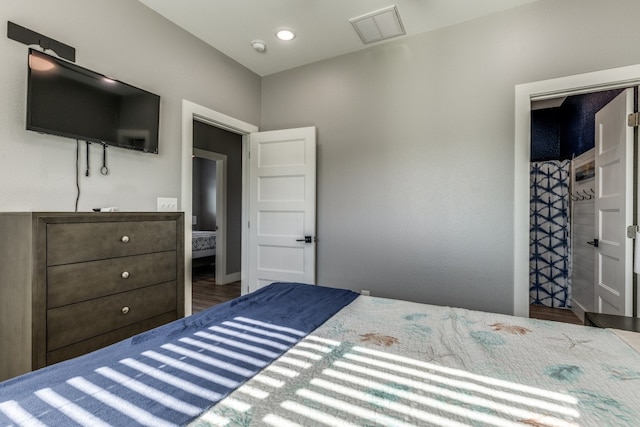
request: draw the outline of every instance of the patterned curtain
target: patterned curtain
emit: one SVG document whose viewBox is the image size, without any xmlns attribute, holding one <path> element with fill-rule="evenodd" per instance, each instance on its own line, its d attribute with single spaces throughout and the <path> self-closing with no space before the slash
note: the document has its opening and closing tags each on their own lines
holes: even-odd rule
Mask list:
<svg viewBox="0 0 640 427">
<path fill-rule="evenodd" d="M 535 162 L 531 164 L 530 184 L 530 303 L 551 307 L 570 307 L 571 290 L 570 227 L 569 202 L 570 160 L 554 161 Z"/>
</svg>

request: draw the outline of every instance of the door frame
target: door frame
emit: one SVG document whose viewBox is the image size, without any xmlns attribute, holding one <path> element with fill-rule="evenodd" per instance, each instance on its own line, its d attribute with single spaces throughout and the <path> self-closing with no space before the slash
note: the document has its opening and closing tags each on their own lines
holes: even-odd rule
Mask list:
<svg viewBox="0 0 640 427">
<path fill-rule="evenodd" d="M 640 64 L 529 83 L 515 85 L 515 129 L 514 152 L 514 202 L 513 211 L 514 215 L 513 244 L 513 315 L 529 317 L 529 206 L 530 190 L 529 186 L 531 134 L 531 102 L 553 98 L 628 87 L 640 85 Z M 640 306 L 640 294 L 636 303 Z"/>
<path fill-rule="evenodd" d="M 259 130 L 257 126 L 240 120 L 200 105 L 187 100 L 182 99 L 182 124 L 181 177 L 180 210 L 184 212 L 185 218 L 190 218 L 192 214 L 192 185 L 193 125 L 193 119 L 240 135 L 242 135 L 242 224 L 248 224 L 248 181 L 247 176 L 248 170 L 247 166 L 248 156 L 248 135 Z M 192 314 L 192 263 L 191 228 L 185 227 L 184 234 L 184 256 L 185 266 L 184 270 L 185 294 L 185 316 Z M 246 281 L 245 276 L 248 268 L 247 233 L 243 225 L 241 241 L 241 290 L 242 294 L 246 293 Z"/>
<path fill-rule="evenodd" d="M 226 180 L 227 156 L 219 153 L 193 148 L 193 156 L 212 161 L 216 163 L 216 246 L 215 256 L 216 260 L 214 266 L 216 284 L 224 285 L 240 279 L 239 274 L 235 274 L 227 276 L 226 271 L 226 247 L 227 235 L 226 228 L 227 224 L 226 220 L 227 194 Z"/>
</svg>

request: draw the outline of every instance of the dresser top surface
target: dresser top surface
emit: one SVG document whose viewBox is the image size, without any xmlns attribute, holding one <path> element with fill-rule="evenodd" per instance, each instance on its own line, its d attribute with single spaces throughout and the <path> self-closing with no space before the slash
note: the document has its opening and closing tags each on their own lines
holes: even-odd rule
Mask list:
<svg viewBox="0 0 640 427">
<path fill-rule="evenodd" d="M 164 220 L 177 219 L 184 216 L 184 212 L 138 212 L 134 211 L 104 212 L 32 212 L 0 212 L 0 217 L 12 217 L 35 218 L 71 221 L 76 220 L 89 221 L 97 220 L 101 221 L 136 220 Z"/>
</svg>

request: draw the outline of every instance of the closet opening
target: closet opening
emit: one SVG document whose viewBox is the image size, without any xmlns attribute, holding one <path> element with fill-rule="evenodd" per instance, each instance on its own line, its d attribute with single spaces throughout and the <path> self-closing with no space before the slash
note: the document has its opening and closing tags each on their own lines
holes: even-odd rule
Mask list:
<svg viewBox="0 0 640 427">
<path fill-rule="evenodd" d="M 531 102 L 530 188 L 529 269 L 529 300 L 531 317 L 548 318 L 575 323 L 583 323 L 585 312 L 606 310 L 596 294 L 596 265 L 599 259 L 595 250 L 598 245 L 596 223 L 596 204 L 599 178 L 595 158 L 597 141 L 596 114 L 622 94 L 625 89 L 615 89 L 559 97 Z M 630 185 L 634 195 L 634 180 L 631 176 L 630 181 L 621 184 L 614 180 L 615 185 Z"/>
</svg>

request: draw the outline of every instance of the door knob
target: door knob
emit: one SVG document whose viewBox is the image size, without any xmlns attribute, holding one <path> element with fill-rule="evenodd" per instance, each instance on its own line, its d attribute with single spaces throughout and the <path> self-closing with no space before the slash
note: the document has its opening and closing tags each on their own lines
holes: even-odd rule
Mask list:
<svg viewBox="0 0 640 427">
<path fill-rule="evenodd" d="M 299 242 L 312 243 L 312 236 L 305 236 L 304 239 L 298 239 L 295 241 Z"/>
<path fill-rule="evenodd" d="M 592 240 L 594 241 L 589 241 L 586 243 L 595 247 L 599 247 L 599 240 L 597 239 Z"/>
</svg>

